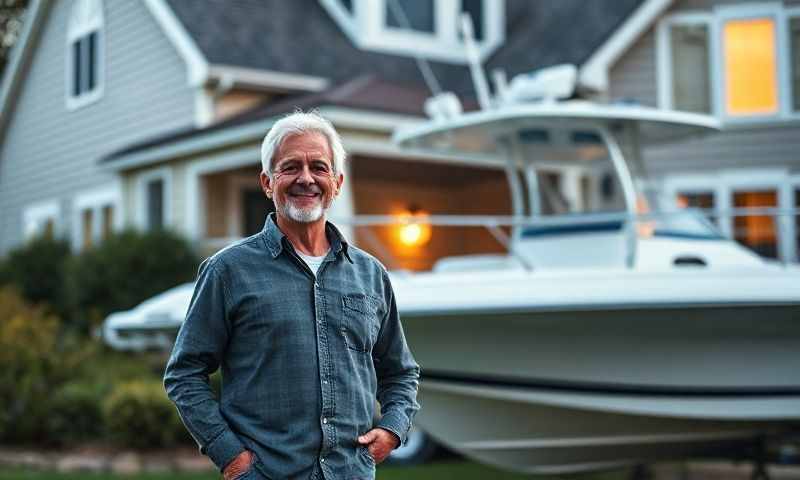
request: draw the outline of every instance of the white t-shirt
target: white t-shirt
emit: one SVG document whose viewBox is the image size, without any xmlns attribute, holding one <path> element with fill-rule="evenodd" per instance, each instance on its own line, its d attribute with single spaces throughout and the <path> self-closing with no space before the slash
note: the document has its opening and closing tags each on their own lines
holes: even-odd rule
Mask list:
<svg viewBox="0 0 800 480">
<path fill-rule="evenodd" d="M 328 249 L 323 255 L 319 256 L 312 256 L 306 255 L 300 252 L 301 251 L 296 251 L 299 257 L 307 264 L 316 277 L 317 272 L 319 268 L 323 262 L 329 251 Z"/>
</svg>

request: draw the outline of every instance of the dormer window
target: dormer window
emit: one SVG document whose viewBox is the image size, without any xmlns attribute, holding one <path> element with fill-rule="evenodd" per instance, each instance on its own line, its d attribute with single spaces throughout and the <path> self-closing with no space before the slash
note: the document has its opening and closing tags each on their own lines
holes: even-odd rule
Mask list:
<svg viewBox="0 0 800 480">
<path fill-rule="evenodd" d="M 103 9 L 102 0 L 76 0 L 72 5 L 67 32 L 66 59 L 66 100 L 68 109 L 76 109 L 98 100 L 102 96 L 103 88 L 102 76 L 103 24 Z"/>
<path fill-rule="evenodd" d="M 504 0 L 319 0 L 333 18 L 355 45 L 362 49 L 406 56 L 420 55 L 433 60 L 462 64 L 467 63 L 466 49 L 460 30 L 460 18 L 463 13 L 469 13 L 472 19 L 475 39 L 481 59 L 485 60 L 504 41 L 505 5 Z"/>
</svg>

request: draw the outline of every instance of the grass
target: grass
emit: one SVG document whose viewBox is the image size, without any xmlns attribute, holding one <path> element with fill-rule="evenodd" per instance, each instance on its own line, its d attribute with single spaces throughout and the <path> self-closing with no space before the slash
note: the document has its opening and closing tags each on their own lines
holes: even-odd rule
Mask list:
<svg viewBox="0 0 800 480">
<path fill-rule="evenodd" d="M 470 462 L 451 461 L 431 464 L 415 467 L 397 467 L 383 466 L 378 468 L 377 475 L 377 480 L 403 480 L 407 479 L 420 480 L 449 480 L 453 479 L 464 480 L 482 479 L 503 480 L 530 479 L 530 476 L 504 472 Z M 220 476 L 217 472 L 174 474 L 170 473 L 162 474 L 145 474 L 124 476 L 120 475 L 104 474 L 37 472 L 15 470 L 13 471 L 0 471 L 0 480 L 156 480 L 219 480 Z M 617 480 L 624 478 L 619 472 L 593 475 L 582 475 L 580 480 Z M 540 480 L 546 480 L 545 477 L 534 477 Z M 570 477 L 557 477 L 562 480 Z"/>
</svg>

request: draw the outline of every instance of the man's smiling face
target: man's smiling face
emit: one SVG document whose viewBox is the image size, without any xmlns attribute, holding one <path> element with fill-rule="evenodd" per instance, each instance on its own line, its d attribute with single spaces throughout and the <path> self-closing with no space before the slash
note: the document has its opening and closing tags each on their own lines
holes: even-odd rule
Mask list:
<svg viewBox="0 0 800 480">
<path fill-rule="evenodd" d="M 325 136 L 317 132 L 309 132 L 290 136 L 284 139 L 276 153 L 272 168 L 272 179 L 262 173 L 262 185 L 267 195 L 271 195 L 276 206 L 277 214 L 299 223 L 311 223 L 320 220 L 333 201 L 343 180 L 342 175 L 335 175 L 332 163 L 332 152 Z"/>
</svg>

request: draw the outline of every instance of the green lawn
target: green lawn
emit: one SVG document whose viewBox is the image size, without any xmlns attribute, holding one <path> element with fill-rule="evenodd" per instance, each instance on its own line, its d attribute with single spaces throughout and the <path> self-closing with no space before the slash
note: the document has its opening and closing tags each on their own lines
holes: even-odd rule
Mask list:
<svg viewBox="0 0 800 480">
<path fill-rule="evenodd" d="M 469 462 L 452 462 L 435 463 L 418 467 L 378 467 L 377 480 L 403 480 L 407 479 L 420 480 L 448 480 L 452 479 L 465 480 L 481 479 L 504 480 L 527 479 L 532 477 L 523 475 L 507 473 Z M 109 474 L 92 475 L 83 473 L 69 474 L 64 474 L 44 472 L 28 472 L 16 470 L 0 472 L 0 480 L 149 480 L 219 480 L 220 476 L 212 472 L 204 474 L 145 474 L 133 476 L 117 476 Z M 608 473 L 603 474 L 579 476 L 580 480 L 619 480 L 625 477 L 620 473 Z M 533 477 L 542 480 L 547 480 L 543 477 Z M 557 477 L 562 480 L 570 477 Z"/>
</svg>

